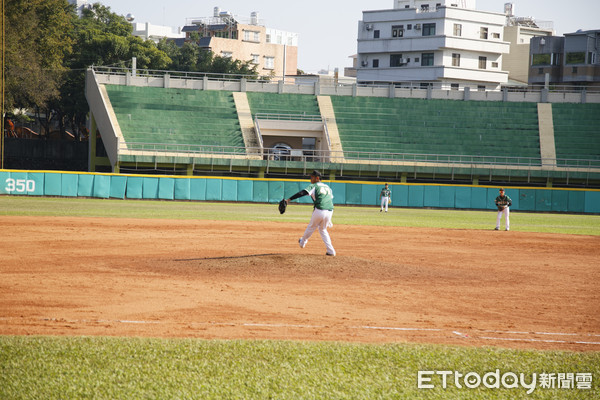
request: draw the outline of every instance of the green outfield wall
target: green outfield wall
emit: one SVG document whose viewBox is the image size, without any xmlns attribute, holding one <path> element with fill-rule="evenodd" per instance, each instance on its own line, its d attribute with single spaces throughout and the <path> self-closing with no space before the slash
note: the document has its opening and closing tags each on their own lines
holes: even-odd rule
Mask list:
<svg viewBox="0 0 600 400">
<path fill-rule="evenodd" d="M 0 195 L 17 195 L 164 200 L 215 201 L 275 203 L 284 197 L 289 197 L 308 185 L 308 180 L 292 180 L 215 177 L 186 177 L 59 172 L 41 171 L 16 171 L 2 170 L 0 174 Z M 391 183 L 393 206 L 468 209 L 493 209 L 498 187 L 483 186 Z M 547 212 L 600 213 L 600 190 L 587 189 L 533 188 L 512 187 L 506 186 L 506 191 L 513 201 L 513 210 Z M 379 205 L 379 195 L 383 183 L 349 181 L 324 181 L 333 189 L 335 205 Z M 297 200 L 302 203 L 310 203 L 309 199 L 305 197 Z"/>
</svg>

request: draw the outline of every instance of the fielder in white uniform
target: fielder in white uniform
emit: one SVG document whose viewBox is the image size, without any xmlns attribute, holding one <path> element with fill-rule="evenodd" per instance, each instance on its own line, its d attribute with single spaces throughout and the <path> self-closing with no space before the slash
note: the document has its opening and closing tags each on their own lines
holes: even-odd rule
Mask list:
<svg viewBox="0 0 600 400">
<path fill-rule="evenodd" d="M 331 221 L 333 212 L 333 195 L 330 187 L 321 182 L 321 176 L 320 172 L 315 170 L 310 174 L 311 183 L 307 188 L 295 194 L 286 200 L 288 205 L 291 200 L 308 195 L 312 197 L 314 205 L 314 209 L 309 223 L 303 235 L 298 241 L 301 248 L 304 248 L 314 231 L 318 229 L 321 237 L 326 247 L 326 255 L 331 256 L 335 256 L 336 252 L 333 246 L 327 229 L 333 226 Z"/>
<path fill-rule="evenodd" d="M 391 191 L 388 187 L 388 183 L 385 183 L 385 187 L 381 190 L 380 197 L 381 205 L 380 212 L 384 211 L 387 212 L 388 210 L 388 206 L 391 202 Z"/>
<path fill-rule="evenodd" d="M 506 216 L 505 217 L 505 227 L 506 231 L 510 231 L 510 224 L 509 217 L 510 211 L 509 207 L 512 205 L 512 201 L 505 193 L 504 189 L 502 187 L 499 191 L 499 196 L 496 197 L 495 202 L 498 209 L 497 217 L 497 221 L 496 225 L 495 230 L 499 230 L 501 222 L 502 215 Z"/>
</svg>

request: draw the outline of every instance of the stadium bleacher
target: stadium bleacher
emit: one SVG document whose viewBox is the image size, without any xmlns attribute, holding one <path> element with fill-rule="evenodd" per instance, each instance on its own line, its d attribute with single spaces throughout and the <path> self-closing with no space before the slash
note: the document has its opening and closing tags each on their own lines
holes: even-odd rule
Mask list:
<svg viewBox="0 0 600 400">
<path fill-rule="evenodd" d="M 583 104 L 559 103 L 553 105 L 553 120 L 557 159 L 577 159 L 600 160 L 600 104 Z"/>
<path fill-rule="evenodd" d="M 204 91 L 185 89 L 171 89 L 114 85 L 106 85 L 106 89 L 124 138 L 127 143 L 148 143 L 181 145 L 228 146 L 243 147 L 244 143 L 233 99 L 232 93 L 223 91 Z"/>
<path fill-rule="evenodd" d="M 535 103 L 508 103 L 464 101 L 380 98 L 364 97 L 332 96 L 340 138 L 345 151 L 359 151 L 428 154 L 442 154 L 458 156 L 517 157 L 540 159 L 540 150 L 537 112 Z"/>
<path fill-rule="evenodd" d="M 250 106 L 252 115 L 261 114 L 289 114 L 318 115 L 320 114 L 316 96 L 312 95 L 290 94 L 264 93 L 258 92 L 247 92 L 248 101 Z"/>
</svg>

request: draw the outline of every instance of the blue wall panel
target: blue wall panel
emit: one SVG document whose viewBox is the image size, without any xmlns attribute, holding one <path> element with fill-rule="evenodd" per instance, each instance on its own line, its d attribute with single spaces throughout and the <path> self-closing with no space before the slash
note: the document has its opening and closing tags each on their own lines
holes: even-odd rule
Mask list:
<svg viewBox="0 0 600 400">
<path fill-rule="evenodd" d="M 175 178 L 174 193 L 174 198 L 177 200 L 190 200 L 190 185 L 191 179 L 183 178 Z"/>
<path fill-rule="evenodd" d="M 61 185 L 62 191 L 61 195 L 67 197 L 76 197 L 77 195 L 78 186 L 79 174 L 73 174 L 63 173 L 61 177 L 62 180 Z"/>
<path fill-rule="evenodd" d="M 10 184 L 9 180 L 11 179 L 11 173 L 8 171 L 0 171 L 0 194 L 10 194 L 11 192 L 9 189 L 9 184 Z"/>
<path fill-rule="evenodd" d="M 471 208 L 471 187 L 456 187 L 456 192 L 455 200 L 456 208 L 460 209 Z"/>
<path fill-rule="evenodd" d="M 429 185 L 424 187 L 424 196 L 423 205 L 426 207 L 440 207 L 440 186 L 429 186 Z"/>
<path fill-rule="evenodd" d="M 126 193 L 126 197 L 130 199 L 143 199 L 143 186 L 144 178 L 140 177 L 128 177 Z"/>
<path fill-rule="evenodd" d="M 378 205 L 380 204 L 378 200 L 379 194 L 380 189 L 375 185 L 367 184 L 363 184 L 361 194 L 361 204 L 366 205 Z"/>
<path fill-rule="evenodd" d="M 487 188 L 477 187 L 471 187 L 471 208 L 476 209 L 489 209 L 494 206 L 487 203 Z"/>
<path fill-rule="evenodd" d="M 552 190 L 535 190 L 535 195 L 536 199 L 535 210 L 540 211 L 546 212 L 551 210 L 552 204 Z"/>
<path fill-rule="evenodd" d="M 45 173 L 39 172 L 28 172 L 25 184 L 28 195 L 43 196 L 44 194 L 44 189 Z"/>
<path fill-rule="evenodd" d="M 455 208 L 455 198 L 456 188 L 452 186 L 441 186 L 439 193 L 439 206 L 446 208 Z"/>
<path fill-rule="evenodd" d="M 420 185 L 409 186 L 408 207 L 423 207 L 424 195 L 424 187 Z"/>
<path fill-rule="evenodd" d="M 110 187 L 110 197 L 115 198 L 124 199 L 126 193 L 127 183 L 127 176 L 111 176 Z"/>
<path fill-rule="evenodd" d="M 570 212 L 585 212 L 585 192 L 581 191 L 568 191 L 569 196 L 568 201 L 568 208 Z"/>
<path fill-rule="evenodd" d="M 531 189 L 519 189 L 519 210 L 528 211 L 535 211 L 535 190 Z"/>
<path fill-rule="evenodd" d="M 44 190 L 43 195 L 52 196 L 62 196 L 62 174 L 58 173 L 46 173 L 44 181 Z"/>
<path fill-rule="evenodd" d="M 585 212 L 588 213 L 600 213 L 600 192 L 586 192 L 585 195 Z"/>
<path fill-rule="evenodd" d="M 333 193 L 334 199 L 333 198 L 334 205 L 341 205 L 345 204 L 346 200 L 346 196 L 345 183 L 328 182 L 327 184 L 331 187 Z"/>
<path fill-rule="evenodd" d="M 392 204 L 393 206 L 408 207 L 408 197 L 409 193 L 408 186 L 404 185 L 390 185 L 391 189 L 392 193 L 391 192 Z"/>
<path fill-rule="evenodd" d="M 78 181 L 78 196 L 83 197 L 92 197 L 93 191 L 94 175 L 90 175 L 84 174 L 86 175 L 80 175 Z"/>
<path fill-rule="evenodd" d="M 238 201 L 238 181 L 229 179 L 223 179 L 222 184 L 222 200 L 227 201 Z"/>
<path fill-rule="evenodd" d="M 238 191 L 237 198 L 238 201 L 251 202 L 253 201 L 253 193 L 254 181 L 248 180 L 239 180 L 237 184 Z"/>
<path fill-rule="evenodd" d="M 552 201 L 551 210 L 558 212 L 565 212 L 568 210 L 568 206 L 569 192 L 560 190 L 555 190 L 551 192 L 552 197 Z"/>
<path fill-rule="evenodd" d="M 254 181 L 254 197 L 253 201 L 258 202 L 268 202 L 269 191 L 268 182 L 266 181 Z"/>
<path fill-rule="evenodd" d="M 110 186 L 111 176 L 103 175 L 96 175 L 94 179 L 93 192 L 93 197 L 102 198 L 110 198 Z"/>
<path fill-rule="evenodd" d="M 211 201 L 220 201 L 222 198 L 222 179 L 206 179 L 206 200 Z"/>
<path fill-rule="evenodd" d="M 142 194 L 144 199 L 157 199 L 158 195 L 159 178 L 145 177 L 143 179 Z"/>
<path fill-rule="evenodd" d="M 346 185 L 346 204 L 353 205 L 357 205 L 361 204 L 362 196 L 362 190 L 361 185 L 358 184 L 348 183 Z"/>
<path fill-rule="evenodd" d="M 277 203 L 284 198 L 284 181 L 268 181 L 268 203 Z"/>
<path fill-rule="evenodd" d="M 202 178 L 194 178 L 190 180 L 190 200 L 206 200 L 206 179 Z"/>
<path fill-rule="evenodd" d="M 158 195 L 158 199 L 169 200 L 174 200 L 174 194 L 175 178 L 163 178 L 159 178 Z"/>
</svg>

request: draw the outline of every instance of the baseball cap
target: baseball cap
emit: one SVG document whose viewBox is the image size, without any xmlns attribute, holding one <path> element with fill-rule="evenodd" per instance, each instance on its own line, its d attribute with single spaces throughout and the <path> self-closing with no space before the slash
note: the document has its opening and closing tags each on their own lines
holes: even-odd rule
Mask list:
<svg viewBox="0 0 600 400">
<path fill-rule="evenodd" d="M 313 170 L 310 175 L 313 176 L 321 178 L 321 173 L 317 170 Z"/>
<path fill-rule="evenodd" d="M 500 188 L 499 191 L 504 192 L 505 191 L 504 188 Z"/>
</svg>

